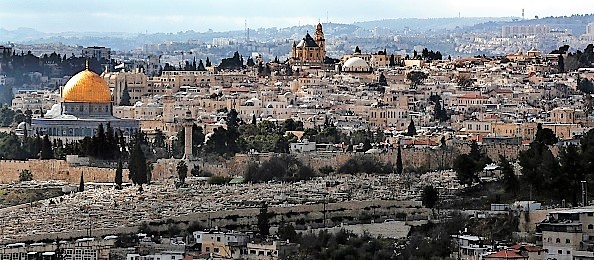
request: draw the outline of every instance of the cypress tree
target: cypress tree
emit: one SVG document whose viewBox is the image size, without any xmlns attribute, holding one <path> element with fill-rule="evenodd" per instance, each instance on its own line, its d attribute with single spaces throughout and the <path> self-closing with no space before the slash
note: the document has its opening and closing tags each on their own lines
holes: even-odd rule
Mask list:
<svg viewBox="0 0 594 260">
<path fill-rule="evenodd" d="M 503 177 L 503 181 L 504 187 L 506 192 L 511 193 L 515 195 L 518 190 L 519 190 L 520 186 L 519 180 L 518 179 L 514 172 L 514 169 L 510 162 L 509 162 L 505 156 L 500 155 L 500 161 L 501 173 Z"/>
<path fill-rule="evenodd" d="M 84 183 L 83 172 L 81 172 L 80 182 L 79 187 L 79 192 L 83 192 L 84 190 Z"/>
<path fill-rule="evenodd" d="M 119 105 L 122 106 L 131 106 L 131 102 L 130 101 L 131 99 L 127 83 L 126 83 L 124 88 L 122 92 L 122 96 L 121 96 Z"/>
<path fill-rule="evenodd" d="M 178 176 L 181 183 L 182 184 L 184 184 L 187 176 L 188 167 L 184 161 L 180 161 L 177 165 L 176 169 L 177 169 Z"/>
<path fill-rule="evenodd" d="M 401 146 L 402 145 L 398 144 L 397 159 L 396 165 L 396 169 L 398 174 L 402 174 L 403 170 L 403 166 L 401 152 Z"/>
<path fill-rule="evenodd" d="M 41 148 L 40 159 L 53 159 L 54 156 L 53 155 L 52 144 L 49 139 L 48 135 L 45 135 L 41 143 Z"/>
<path fill-rule="evenodd" d="M 117 168 L 115 174 L 115 179 L 114 181 L 116 185 L 116 189 L 120 190 L 122 189 L 123 177 L 123 167 L 121 159 L 117 161 L 119 162 L 118 163 Z"/>
<path fill-rule="evenodd" d="M 414 122 L 411 117 L 411 120 L 408 126 L 407 133 L 406 135 L 409 136 L 413 136 L 417 134 L 416 128 L 414 124 Z"/>
<path fill-rule="evenodd" d="M 258 228 L 260 236 L 263 238 L 267 237 L 269 234 L 270 225 L 269 220 L 271 216 L 268 212 L 268 206 L 266 202 L 262 202 L 259 214 L 257 217 L 258 221 Z"/>
<path fill-rule="evenodd" d="M 140 185 L 148 183 L 147 170 L 147 163 L 146 158 L 142 150 L 141 145 L 141 134 L 137 133 L 132 147 L 130 153 L 128 165 L 129 173 L 129 177 L 132 182 L 136 184 Z"/>
</svg>

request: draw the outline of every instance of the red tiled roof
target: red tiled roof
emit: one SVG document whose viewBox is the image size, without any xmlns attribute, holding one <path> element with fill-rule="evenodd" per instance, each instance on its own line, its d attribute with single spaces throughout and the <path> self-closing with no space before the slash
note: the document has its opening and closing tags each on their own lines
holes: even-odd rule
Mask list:
<svg viewBox="0 0 594 260">
<path fill-rule="evenodd" d="M 511 259 L 528 259 L 528 256 L 526 256 L 522 255 L 515 250 L 503 250 L 496 253 L 493 253 L 485 256 L 485 258 L 492 258 Z"/>
<path fill-rule="evenodd" d="M 517 244 L 515 245 L 510 247 L 510 249 L 520 250 L 522 248 L 527 251 L 530 252 L 535 252 L 544 251 L 544 249 L 542 247 L 533 245 L 525 245 Z"/>
</svg>

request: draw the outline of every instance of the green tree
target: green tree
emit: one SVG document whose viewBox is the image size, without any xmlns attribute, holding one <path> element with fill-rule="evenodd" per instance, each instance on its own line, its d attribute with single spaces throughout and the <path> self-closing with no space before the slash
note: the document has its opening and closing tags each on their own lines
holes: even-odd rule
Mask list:
<svg viewBox="0 0 594 260">
<path fill-rule="evenodd" d="M 560 172 L 559 176 L 555 176 L 555 191 L 561 197 L 563 197 L 572 202 L 572 205 L 577 206 L 580 195 L 581 187 L 581 181 L 586 180 L 587 173 L 585 170 L 586 161 L 577 146 L 573 145 L 569 145 L 560 149 L 558 157 L 559 158 Z"/>
<path fill-rule="evenodd" d="M 419 85 L 423 84 L 424 80 L 426 80 L 428 77 L 429 76 L 425 73 L 421 71 L 412 71 L 407 74 L 407 78 L 410 82 L 410 84 L 412 87 L 416 87 Z"/>
<path fill-rule="evenodd" d="M 368 138 L 366 138 L 363 143 L 362 150 L 364 152 L 365 152 L 371 149 L 372 148 L 372 144 L 370 143 L 370 139 Z"/>
<path fill-rule="evenodd" d="M 257 226 L 258 226 L 259 233 L 262 238 L 266 238 L 269 234 L 270 224 L 269 222 L 271 217 L 271 213 L 268 212 L 268 206 L 266 202 L 262 202 L 258 216 L 257 215 L 258 222 Z"/>
<path fill-rule="evenodd" d="M 413 136 L 417 135 L 416 126 L 415 128 L 414 122 L 411 117 L 411 119 L 410 122 L 408 126 L 406 136 Z"/>
<path fill-rule="evenodd" d="M 537 129 L 534 142 L 539 142 L 548 145 L 553 145 L 558 142 L 558 139 L 552 130 L 548 128 L 543 128 L 541 123 L 537 123 Z"/>
<path fill-rule="evenodd" d="M 594 129 L 591 129 L 582 137 L 581 142 L 581 152 L 583 160 L 584 168 L 584 172 L 587 173 L 591 173 L 587 176 L 591 182 L 592 178 L 592 173 L 594 173 Z"/>
<path fill-rule="evenodd" d="M 388 86 L 388 83 L 386 78 L 384 74 L 382 73 L 381 72 L 378 80 L 378 84 L 381 86 Z"/>
<path fill-rule="evenodd" d="M 216 185 L 221 185 L 229 183 L 231 180 L 231 178 L 220 176 L 210 176 L 208 179 L 207 183 L 209 184 Z"/>
<path fill-rule="evenodd" d="M 33 180 L 33 176 L 31 172 L 29 170 L 25 169 L 23 171 L 22 169 L 20 173 L 19 174 L 19 181 L 23 182 L 24 181 L 29 181 Z"/>
<path fill-rule="evenodd" d="M 321 174 L 325 176 L 329 175 L 335 171 L 333 167 L 328 165 L 327 165 L 320 167 L 318 170 L 320 173 Z"/>
<path fill-rule="evenodd" d="M 472 88 L 474 84 L 474 80 L 467 76 L 461 75 L 460 75 L 455 78 L 455 82 L 461 87 L 464 89 L 468 89 Z"/>
<path fill-rule="evenodd" d="M 138 185 L 147 184 L 149 180 L 148 173 L 147 165 L 147 161 L 144 153 L 141 147 L 140 133 L 136 133 L 130 153 L 129 160 L 128 159 L 129 178 L 133 183 Z"/>
<path fill-rule="evenodd" d="M 480 150 L 478 143 L 474 140 L 473 140 L 470 145 L 470 150 L 469 155 L 474 162 L 475 162 L 475 172 L 478 172 L 483 170 L 486 165 L 492 163 L 492 161 L 485 153 Z"/>
<path fill-rule="evenodd" d="M 166 145 L 165 140 L 166 138 L 162 130 L 161 129 L 157 129 L 153 140 L 153 144 L 155 147 L 164 148 Z"/>
<path fill-rule="evenodd" d="M 437 190 L 431 185 L 428 185 L 423 188 L 422 193 L 422 202 L 424 207 L 433 209 L 436 206 L 439 199 L 439 194 Z"/>
<path fill-rule="evenodd" d="M 123 180 L 123 166 L 122 161 L 120 158 L 118 161 L 117 168 L 115 174 L 115 179 L 114 181 L 116 186 L 114 187 L 119 190 L 123 189 L 122 188 Z"/>
<path fill-rule="evenodd" d="M 200 60 L 196 70 L 199 71 L 206 71 L 206 69 L 202 60 L 201 58 Z"/>
<path fill-rule="evenodd" d="M 583 92 L 587 94 L 594 94 L 594 84 L 588 79 L 581 79 L 578 84 L 578 89 Z"/>
<path fill-rule="evenodd" d="M 565 72 L 565 68 L 563 55 L 559 54 L 558 57 L 558 64 L 557 69 L 558 73 L 563 73 Z"/>
<path fill-rule="evenodd" d="M 283 241 L 297 242 L 298 238 L 297 231 L 296 233 L 295 228 L 292 224 L 288 223 L 281 223 L 278 228 L 278 230 L 277 234 L 280 240 Z"/>
<path fill-rule="evenodd" d="M 478 176 L 475 171 L 477 167 L 475 161 L 472 157 L 467 154 L 461 154 L 454 160 L 453 169 L 456 171 L 458 180 L 462 184 L 471 184 L 475 181 L 478 181 Z"/>
<path fill-rule="evenodd" d="M 81 172 L 80 182 L 79 185 L 79 190 L 77 191 L 81 192 L 84 192 L 84 181 L 83 172 Z"/>
<path fill-rule="evenodd" d="M 254 67 L 256 65 L 252 57 L 249 57 L 247 60 L 246 66 L 250 67 Z"/>
<path fill-rule="evenodd" d="M 519 185 L 519 181 L 515 173 L 514 169 L 512 165 L 507 159 L 505 156 L 500 155 L 499 157 L 499 161 L 500 161 L 499 165 L 503 179 L 503 184 L 506 192 L 511 193 L 515 195 L 518 191 L 520 187 Z"/>
<path fill-rule="evenodd" d="M 401 175 L 403 171 L 403 165 L 401 151 L 401 146 L 402 145 L 398 144 L 397 157 L 396 166 L 396 170 L 397 174 Z"/>
<path fill-rule="evenodd" d="M 524 151 L 521 151 L 518 156 L 518 162 L 521 167 L 522 177 L 521 175 L 522 182 L 528 184 L 535 192 L 543 190 L 545 187 L 545 182 L 540 169 L 543 162 L 543 153 L 551 153 L 548 147 L 542 143 L 538 142 L 534 142 L 530 144 L 530 148 Z"/>
<path fill-rule="evenodd" d="M 293 119 L 289 118 L 290 119 L 286 119 L 283 123 L 282 130 L 283 132 L 290 131 L 296 131 L 297 127 L 297 124 Z"/>
<path fill-rule="evenodd" d="M 131 99 L 129 91 L 127 81 L 124 88 L 122 91 L 122 96 L 121 96 L 119 105 L 122 106 L 131 106 Z"/>
<path fill-rule="evenodd" d="M 45 135 L 42 140 L 41 145 L 40 159 L 53 159 L 54 155 L 52 148 L 52 145 L 48 135 Z"/>
<path fill-rule="evenodd" d="M 180 184 L 184 184 L 185 182 L 186 176 L 187 178 L 188 167 L 184 161 L 180 161 L 177 165 L 176 168 L 180 182 L 182 183 Z"/>
</svg>

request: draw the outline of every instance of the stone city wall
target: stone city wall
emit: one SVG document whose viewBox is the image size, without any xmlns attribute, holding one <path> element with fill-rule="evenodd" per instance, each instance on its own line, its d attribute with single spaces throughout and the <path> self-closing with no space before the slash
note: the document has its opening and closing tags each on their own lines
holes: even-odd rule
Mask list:
<svg viewBox="0 0 594 260">
<path fill-rule="evenodd" d="M 454 146 L 449 146 L 445 149 L 439 148 L 417 148 L 411 147 L 402 149 L 402 160 L 405 169 L 417 169 L 421 168 L 428 170 L 450 169 L 456 157 L 460 154 L 470 152 L 470 147 L 467 143 Z M 266 154 L 261 154 L 257 155 L 239 155 L 225 163 L 202 163 L 203 169 L 210 170 L 213 174 L 232 175 L 242 175 L 243 171 L 248 163 L 253 162 L 262 162 L 270 159 L 272 155 Z M 295 155 L 306 164 L 315 169 L 325 166 L 330 166 L 336 169 L 354 155 L 363 155 L 363 153 L 349 152 L 351 153 L 335 152 L 320 152 L 316 153 L 308 153 Z M 510 158 L 517 158 L 519 152 L 528 149 L 528 146 L 506 145 L 486 145 L 479 148 L 497 163 L 500 154 Z M 397 150 L 393 149 L 383 153 L 371 155 L 384 162 L 395 165 L 397 158 Z M 557 148 L 552 146 L 553 153 L 556 154 Z"/>
<path fill-rule="evenodd" d="M 88 182 L 113 182 L 115 175 L 115 169 L 83 166 L 72 167 L 64 160 L 45 160 L 11 161 L 2 160 L 0 164 L 0 183 L 9 183 L 18 181 L 20 171 L 26 169 L 32 172 L 34 180 L 62 180 L 77 184 L 80 180 L 80 174 L 84 171 L 84 180 Z M 467 144 L 459 144 L 445 149 L 437 148 L 433 149 L 427 148 L 402 148 L 402 158 L 405 169 L 415 169 L 422 168 L 428 170 L 434 170 L 450 168 L 457 155 L 469 152 L 471 147 Z M 271 154 L 247 155 L 243 154 L 226 161 L 212 163 L 201 161 L 197 162 L 198 167 L 215 175 L 226 176 L 237 176 L 242 175 L 245 168 L 249 162 L 261 162 L 271 159 Z M 343 164 L 352 156 L 363 153 L 319 152 L 310 154 L 300 154 L 296 156 L 305 163 L 315 169 L 325 166 L 330 166 L 336 169 Z M 179 160 L 175 159 L 162 159 L 153 165 L 152 180 L 158 181 L 177 177 L 176 167 Z M 528 146 L 503 145 L 487 145 L 479 147 L 485 152 L 496 162 L 500 154 L 510 158 L 516 158 L 519 152 L 528 149 Z M 397 150 L 393 149 L 381 154 L 372 155 L 382 161 L 396 164 Z M 124 182 L 128 182 L 128 170 L 124 169 Z M 558 154 L 558 148 L 552 147 L 553 154 Z"/>
<path fill-rule="evenodd" d="M 49 180 L 60 180 L 67 181 L 71 183 L 79 183 L 81 174 L 85 174 L 83 178 L 85 182 L 113 182 L 115 178 L 115 169 L 81 166 L 73 167 L 63 160 L 39 160 L 17 161 L 0 160 L 0 183 L 7 184 L 5 183 L 19 182 L 19 175 L 22 170 L 29 170 L 32 174 L 34 180 L 46 181 Z M 124 168 L 123 175 L 123 181 L 128 182 L 128 170 Z"/>
</svg>

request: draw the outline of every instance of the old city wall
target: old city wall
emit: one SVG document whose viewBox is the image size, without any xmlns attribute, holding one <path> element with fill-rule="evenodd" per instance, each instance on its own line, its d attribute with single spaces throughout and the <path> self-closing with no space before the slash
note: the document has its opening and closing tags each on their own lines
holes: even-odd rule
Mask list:
<svg viewBox="0 0 594 260">
<path fill-rule="evenodd" d="M 64 160 L 41 160 L 15 161 L 1 160 L 0 165 L 0 183 L 9 183 L 18 181 L 20 172 L 25 169 L 32 172 L 34 180 L 62 180 L 77 184 L 80 180 L 80 175 L 84 172 L 84 180 L 88 182 L 113 182 L 115 175 L 115 169 L 83 166 L 71 166 Z M 467 144 L 460 144 L 443 149 L 439 148 L 434 149 L 424 148 L 402 148 L 402 156 L 404 168 L 411 170 L 417 169 L 432 170 L 450 168 L 457 155 L 469 152 L 471 147 Z M 244 170 L 248 163 L 269 160 L 272 156 L 265 154 L 259 155 L 239 155 L 230 160 L 219 162 L 199 162 L 198 167 L 215 175 L 228 176 L 235 176 L 242 175 Z M 301 154 L 297 155 L 304 163 L 315 169 L 325 166 L 330 166 L 336 169 L 351 157 L 360 153 L 345 153 L 321 152 L 316 154 Z M 171 159 L 163 159 L 154 164 L 152 180 L 156 181 L 173 178 L 177 178 L 176 166 L 179 160 Z M 510 158 L 516 158 L 520 151 L 528 149 L 528 146 L 498 145 L 485 145 L 480 148 L 496 162 L 500 154 Z M 396 164 L 397 150 L 389 150 L 388 152 L 374 155 L 380 161 Z M 128 172 L 125 168 L 123 176 L 125 182 L 128 181 Z M 552 147 L 553 154 L 557 154 L 558 149 Z"/>
<path fill-rule="evenodd" d="M 22 170 L 29 170 L 33 176 L 33 180 L 38 180 L 42 181 L 51 180 L 62 180 L 74 183 L 79 183 L 81 174 L 84 174 L 84 182 L 113 182 L 115 178 L 115 169 L 81 166 L 74 167 L 69 165 L 65 160 L 39 160 L 17 161 L 12 161 L 2 160 L 0 163 L 0 183 L 4 183 L 19 182 L 19 175 Z M 124 168 L 123 175 L 124 182 L 128 181 L 128 170 Z"/>
<path fill-rule="evenodd" d="M 429 170 L 450 169 L 456 157 L 462 153 L 467 153 L 471 150 L 469 144 L 459 144 L 445 148 L 406 148 L 402 149 L 402 157 L 404 168 L 408 170 L 413 170 L 418 169 Z M 263 154 L 258 155 L 240 155 L 224 163 L 202 163 L 200 166 L 214 174 L 225 175 L 241 175 L 247 164 L 251 162 L 262 162 L 270 159 L 272 155 Z M 296 156 L 306 164 L 317 170 L 323 166 L 330 166 L 335 169 L 346 162 L 351 157 L 357 155 L 361 155 L 364 153 L 319 152 L 315 154 L 300 154 Z M 517 158 L 519 152 L 528 149 L 528 146 L 506 145 L 484 145 L 479 148 L 495 161 L 499 161 L 499 155 L 503 155 L 509 158 Z M 372 155 L 380 160 L 387 163 L 396 164 L 397 156 L 397 150 L 395 149 L 379 154 Z M 557 149 L 552 147 L 552 152 L 556 155 Z"/>
</svg>

